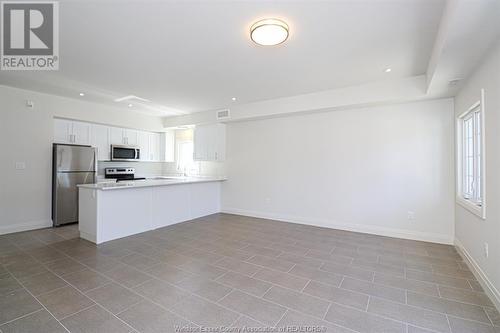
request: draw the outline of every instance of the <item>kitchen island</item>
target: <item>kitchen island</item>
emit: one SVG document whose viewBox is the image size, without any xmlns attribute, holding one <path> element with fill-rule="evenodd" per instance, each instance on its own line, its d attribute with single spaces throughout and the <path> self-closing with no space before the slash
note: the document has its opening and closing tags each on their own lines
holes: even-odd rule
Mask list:
<svg viewBox="0 0 500 333">
<path fill-rule="evenodd" d="M 97 244 L 151 230 L 200 217 L 220 212 L 220 187 L 225 178 L 160 177 L 141 181 L 132 181 L 113 183 L 86 184 L 78 185 L 79 191 L 79 223 L 80 237 Z"/>
</svg>

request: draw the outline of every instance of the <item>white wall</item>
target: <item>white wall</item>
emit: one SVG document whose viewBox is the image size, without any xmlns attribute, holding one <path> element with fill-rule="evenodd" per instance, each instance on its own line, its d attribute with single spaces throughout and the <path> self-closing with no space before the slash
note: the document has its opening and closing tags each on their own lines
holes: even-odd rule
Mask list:
<svg viewBox="0 0 500 333">
<path fill-rule="evenodd" d="M 223 183 L 222 206 L 224 211 L 352 230 L 409 238 L 451 243 L 454 235 L 454 142 L 453 101 L 449 99 L 437 100 L 271 119 L 232 123 L 227 125 L 227 171 L 229 180 Z M 415 221 L 408 221 L 408 211 L 415 211 Z"/>
<path fill-rule="evenodd" d="M 121 109 L 72 99 L 64 98 L 17 89 L 0 86 L 0 141 L 2 145 L 0 161 L 0 234 L 10 232 L 47 226 L 51 225 L 51 162 L 53 130 L 53 117 L 55 116 L 140 129 L 156 131 L 162 130 L 162 122 L 160 118 L 147 116 Z M 15 161 L 26 163 L 26 170 L 15 170 Z M 24 107 L 27 99 L 34 101 L 36 108 L 32 109 Z"/>
<path fill-rule="evenodd" d="M 500 141 L 500 42 L 490 52 L 483 63 L 469 78 L 455 99 L 455 114 L 459 115 L 480 99 L 480 91 L 483 87 L 485 91 L 485 136 L 486 188 L 486 220 L 481 219 L 459 205 L 456 205 L 456 231 L 457 245 L 462 248 L 474 263 L 488 286 L 487 290 L 500 308 L 500 187 L 500 153 L 499 149 Z M 484 256 L 484 242 L 489 243 L 489 259 Z"/>
</svg>

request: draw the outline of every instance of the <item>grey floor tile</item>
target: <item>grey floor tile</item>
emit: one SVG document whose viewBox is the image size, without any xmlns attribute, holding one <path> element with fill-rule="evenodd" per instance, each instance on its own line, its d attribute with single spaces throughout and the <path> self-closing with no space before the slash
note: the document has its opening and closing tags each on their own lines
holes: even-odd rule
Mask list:
<svg viewBox="0 0 500 333">
<path fill-rule="evenodd" d="M 320 268 L 324 263 L 324 261 L 313 258 L 302 256 L 296 254 L 288 253 L 284 253 L 279 256 L 278 255 L 278 259 L 287 261 L 296 264 L 313 267 L 314 268 Z"/>
<path fill-rule="evenodd" d="M 49 247 L 45 247 L 43 248 L 35 249 L 27 251 L 27 252 L 37 260 L 43 263 L 47 263 L 53 261 L 59 260 L 67 258 L 67 256 L 61 252 L 53 248 Z"/>
<path fill-rule="evenodd" d="M 440 332 L 447 333 L 450 331 L 446 315 L 432 311 L 385 300 L 373 297 L 370 300 L 368 308 L 368 312 L 380 315 L 385 317 L 404 322 L 420 327 Z"/>
<path fill-rule="evenodd" d="M 332 303 L 325 317 L 325 320 L 361 333 L 373 333 L 377 332 L 390 333 L 403 333 L 406 331 L 406 327 L 402 323 L 377 316 L 373 314 L 336 304 Z"/>
<path fill-rule="evenodd" d="M 469 291 L 469 290 L 440 286 L 439 289 L 441 297 L 451 299 L 456 301 L 478 305 L 482 306 L 486 306 L 493 307 L 493 304 L 486 294 L 483 292 Z"/>
<path fill-rule="evenodd" d="M 471 287 L 474 291 L 484 292 L 484 290 L 478 281 L 472 280 L 468 280 L 469 283 Z"/>
<path fill-rule="evenodd" d="M 284 287 L 295 290 L 300 291 L 305 287 L 309 280 L 309 279 L 302 278 L 291 274 L 266 268 L 261 268 L 256 274 L 252 276 L 257 279 L 262 280 Z"/>
<path fill-rule="evenodd" d="M 72 287 L 65 287 L 49 293 L 43 294 L 37 297 L 40 302 L 59 320 L 91 306 L 91 305 L 96 304 L 90 299 Z"/>
<path fill-rule="evenodd" d="M 435 331 L 432 331 L 418 327 L 412 326 L 413 325 L 408 325 L 408 333 L 435 333 Z"/>
<path fill-rule="evenodd" d="M 85 265 L 98 272 L 103 273 L 116 269 L 119 267 L 125 267 L 125 264 L 122 263 L 117 260 L 114 259 L 103 255 L 98 255 L 91 258 L 88 258 L 84 260 L 81 260 L 81 263 Z"/>
<path fill-rule="evenodd" d="M 413 293 L 407 293 L 407 302 L 408 304 L 435 311 L 455 316 L 466 319 L 474 320 L 486 323 L 491 323 L 482 307 L 474 305 L 466 304 L 450 300 Z"/>
<path fill-rule="evenodd" d="M 395 276 L 404 277 L 405 273 L 405 269 L 402 267 L 395 266 L 367 261 L 360 259 L 354 259 L 350 266 L 361 268 L 372 271 L 380 273 L 393 275 Z"/>
<path fill-rule="evenodd" d="M 18 278 L 22 278 L 42 273 L 48 271 L 45 267 L 39 263 L 33 260 L 28 260 L 26 261 L 20 261 L 4 266 L 5 269 L 11 273 L 14 277 Z"/>
<path fill-rule="evenodd" d="M 264 328 L 266 325 L 248 317 L 243 315 L 239 315 L 241 316 L 231 325 L 231 327 L 239 329 L 243 333 L 245 328 L 246 329 L 250 332 L 258 332 L 258 330 Z"/>
<path fill-rule="evenodd" d="M 340 304 L 356 308 L 364 311 L 367 307 L 369 296 L 362 294 L 343 289 L 333 286 L 325 284 L 315 281 L 311 281 L 306 287 L 303 291 L 304 293 L 321 298 Z"/>
<path fill-rule="evenodd" d="M 406 294 L 404 290 L 370 282 L 355 279 L 346 277 L 341 283 L 340 288 L 341 288 L 361 293 L 382 298 L 401 303 L 406 303 Z"/>
<path fill-rule="evenodd" d="M 323 318 L 330 304 L 328 301 L 306 294 L 283 288 L 274 285 L 263 297 L 265 299 L 281 305 L 319 318 Z"/>
<path fill-rule="evenodd" d="M 311 330 L 315 327 L 318 332 L 337 333 L 354 333 L 354 331 L 336 325 L 317 318 L 300 313 L 292 310 L 288 310 L 284 316 L 276 326 L 276 327 L 285 329 L 283 331 L 291 328 L 290 332 L 291 331 L 295 330 L 299 332 L 308 328 Z"/>
<path fill-rule="evenodd" d="M 470 285 L 466 279 L 459 279 L 447 276 L 435 274 L 431 273 L 412 270 L 407 270 L 406 278 L 411 279 L 423 281 L 430 282 L 446 286 L 465 289 L 471 289 Z"/>
<path fill-rule="evenodd" d="M 453 333 L 496 333 L 500 332 L 499 330 L 489 325 L 476 322 L 463 319 L 450 316 L 449 319 L 451 328 Z"/>
<path fill-rule="evenodd" d="M 233 272 L 230 271 L 218 278 L 216 281 L 223 284 L 231 287 L 251 294 L 260 297 L 266 293 L 270 289 L 272 285 L 269 283 L 249 277 L 245 275 Z"/>
<path fill-rule="evenodd" d="M 450 267 L 446 266 L 433 266 L 433 272 L 436 274 L 451 276 L 453 277 L 460 278 L 475 280 L 475 276 L 473 274 L 470 270 L 466 270 L 459 268 Z"/>
<path fill-rule="evenodd" d="M 390 286 L 397 288 L 409 290 L 415 292 L 432 296 L 439 296 L 438 288 L 436 284 L 432 283 L 415 280 L 411 280 L 403 278 L 385 274 L 375 273 L 374 279 L 374 283 Z"/>
<path fill-rule="evenodd" d="M 65 286 L 68 284 L 63 280 L 54 274 L 50 272 L 45 272 L 39 274 L 33 275 L 20 279 L 20 281 L 27 290 L 36 296 Z"/>
<path fill-rule="evenodd" d="M 132 254 L 128 255 L 127 255 L 118 259 L 119 261 L 135 268 L 139 270 L 145 270 L 159 263 L 159 261 L 143 255 L 135 253 Z"/>
<path fill-rule="evenodd" d="M 192 273 L 212 279 L 215 279 L 228 271 L 222 268 L 196 260 L 192 260 L 190 261 L 178 266 L 179 268 L 188 272 Z"/>
<path fill-rule="evenodd" d="M 235 290 L 218 302 L 222 305 L 267 325 L 272 326 L 278 323 L 278 322 L 286 311 L 286 308 L 248 294 Z"/>
<path fill-rule="evenodd" d="M 45 264 L 47 268 L 53 272 L 58 275 L 63 276 L 66 274 L 68 274 L 80 271 L 85 269 L 85 266 L 71 259 L 61 259 Z"/>
<path fill-rule="evenodd" d="M 22 288 L 21 284 L 18 283 L 17 280 L 8 274 L 7 274 L 0 278 L 0 296 L 4 295 L 11 292 Z"/>
<path fill-rule="evenodd" d="M 277 258 L 272 258 L 260 255 L 256 255 L 253 257 L 246 261 L 255 264 L 261 266 L 281 271 L 286 272 L 288 272 L 294 265 L 295 267 L 295 263 L 294 263 Z"/>
<path fill-rule="evenodd" d="M 111 280 L 107 278 L 103 275 L 93 271 L 89 269 L 87 269 L 74 273 L 69 274 L 64 276 L 64 280 L 65 280 L 81 292 L 85 292 L 92 289 L 99 287 L 111 282 Z"/>
<path fill-rule="evenodd" d="M 131 267 L 126 266 L 124 267 L 119 267 L 113 270 L 103 273 L 107 277 L 129 288 L 132 288 L 151 279 L 151 276 L 150 276 Z"/>
<path fill-rule="evenodd" d="M 230 248 L 220 248 L 213 251 L 214 253 L 228 257 L 239 260 L 246 260 L 254 256 L 254 254 Z"/>
<path fill-rule="evenodd" d="M 197 295 L 208 299 L 212 301 L 217 301 L 232 291 L 232 288 L 228 287 L 212 280 L 210 280 L 200 276 L 193 275 L 193 276 L 187 278 L 176 284 L 179 288 L 187 290 Z"/>
<path fill-rule="evenodd" d="M 62 333 L 67 332 L 61 324 L 51 315 L 45 310 L 42 310 L 0 326 L 0 331 L 4 333 Z"/>
<path fill-rule="evenodd" d="M 493 308 L 485 307 L 485 310 L 490 320 L 494 326 L 500 327 L 500 315 L 499 311 L 495 308 Z"/>
<path fill-rule="evenodd" d="M 213 303 L 196 296 L 190 296 L 171 307 L 171 311 L 176 314 L 186 318 L 196 324 L 209 327 L 228 326 L 239 318 L 239 314 Z"/>
<path fill-rule="evenodd" d="M 142 297 L 136 294 L 121 286 L 114 283 L 110 283 L 93 290 L 85 294 L 90 298 L 97 303 L 109 311 L 115 314 L 119 313 L 123 311 L 132 305 L 137 303 L 143 299 Z"/>
<path fill-rule="evenodd" d="M 159 279 L 172 283 L 176 283 L 181 281 L 193 275 L 192 274 L 170 265 L 165 264 L 161 263 L 152 267 L 145 271 L 145 272 L 154 276 Z"/>
<path fill-rule="evenodd" d="M 295 265 L 288 273 L 294 275 L 301 277 L 317 281 L 322 283 L 329 284 L 335 286 L 339 286 L 342 280 L 342 275 L 331 273 L 313 268 L 305 266 Z"/>
<path fill-rule="evenodd" d="M 316 250 L 311 250 L 304 256 L 319 260 L 324 261 L 332 262 L 343 265 L 350 265 L 353 260 L 353 258 L 335 255 L 333 255 L 329 252 L 320 251 Z"/>
<path fill-rule="evenodd" d="M 328 272 L 351 277 L 362 280 L 372 281 L 375 272 L 359 268 L 327 262 L 320 269 Z"/>
<path fill-rule="evenodd" d="M 62 320 L 62 324 L 66 327 L 73 333 L 125 333 L 130 332 L 132 328 L 100 307 L 96 305 L 77 313 Z"/>
<path fill-rule="evenodd" d="M 223 268 L 229 270 L 242 274 L 246 275 L 251 276 L 257 272 L 260 268 L 259 266 L 248 263 L 240 260 L 229 258 L 225 258 L 213 264 L 216 266 L 218 266 Z"/>
<path fill-rule="evenodd" d="M 279 256 L 282 252 L 282 251 L 274 249 L 268 247 L 253 245 L 249 245 L 245 247 L 240 249 L 242 251 L 264 256 L 271 257 L 275 257 Z"/>
<path fill-rule="evenodd" d="M 143 301 L 118 314 L 118 317 L 138 331 L 144 333 L 158 333 L 175 332 L 180 328 L 189 326 L 189 322 L 158 306 L 148 301 Z"/>
<path fill-rule="evenodd" d="M 154 279 L 138 286 L 133 290 L 142 296 L 151 300 L 156 303 L 160 304 L 166 308 L 169 308 L 183 299 L 189 296 L 188 292 L 184 291 L 179 288 L 165 282 L 158 280 Z"/>
<path fill-rule="evenodd" d="M 42 307 L 36 299 L 23 289 L 18 290 L 12 291 L 0 297 L 0 324 L 10 321 L 35 311 L 41 309 Z"/>
</svg>

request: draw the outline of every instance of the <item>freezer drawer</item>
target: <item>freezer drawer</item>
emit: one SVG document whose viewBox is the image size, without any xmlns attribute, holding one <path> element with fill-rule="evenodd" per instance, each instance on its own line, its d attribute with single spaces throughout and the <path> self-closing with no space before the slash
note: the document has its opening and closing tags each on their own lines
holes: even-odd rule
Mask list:
<svg viewBox="0 0 500 333">
<path fill-rule="evenodd" d="M 78 190 L 77 185 L 80 184 L 95 183 L 95 172 L 60 172 L 56 174 L 56 185 L 53 201 L 54 199 L 55 206 L 53 209 L 53 222 L 55 226 L 79 221 L 78 220 Z"/>
</svg>

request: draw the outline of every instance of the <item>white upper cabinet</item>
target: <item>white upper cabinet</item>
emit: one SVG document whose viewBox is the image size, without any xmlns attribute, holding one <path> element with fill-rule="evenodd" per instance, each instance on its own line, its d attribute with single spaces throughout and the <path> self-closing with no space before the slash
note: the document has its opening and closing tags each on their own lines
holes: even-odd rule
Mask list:
<svg viewBox="0 0 500 333">
<path fill-rule="evenodd" d="M 167 162 L 175 162 L 175 131 L 170 130 L 172 131 L 167 131 L 163 133 L 161 133 L 161 152 L 160 157 L 162 161 Z"/>
<path fill-rule="evenodd" d="M 149 161 L 150 159 L 150 155 L 149 148 L 150 150 L 149 143 L 149 139 L 150 133 L 148 132 L 142 131 L 138 131 L 137 133 L 138 139 L 138 143 L 137 145 L 140 149 L 140 157 L 141 161 Z"/>
<path fill-rule="evenodd" d="M 111 144 L 120 145 L 124 145 L 137 146 L 138 144 L 138 131 L 134 130 L 127 129 L 114 127 L 111 127 L 110 139 L 111 143 Z"/>
<path fill-rule="evenodd" d="M 217 124 L 205 125 L 197 126 L 194 131 L 194 160 L 199 161 L 225 161 L 225 124 Z"/>
<path fill-rule="evenodd" d="M 98 154 L 98 161 L 110 161 L 110 128 L 104 125 L 92 124 L 92 136 L 91 145 L 97 148 Z"/>
<path fill-rule="evenodd" d="M 111 145 L 125 145 L 138 146 L 140 149 L 140 161 L 171 162 L 175 161 L 175 131 L 168 131 L 164 133 L 149 132 L 89 123 L 60 119 L 54 119 L 54 143 L 61 143 L 85 145 L 90 145 L 97 148 L 99 161 L 110 161 Z"/>
<path fill-rule="evenodd" d="M 83 145 L 91 145 L 91 124 L 89 123 L 68 120 L 62 119 L 54 119 L 54 143 L 63 143 Z"/>
</svg>

